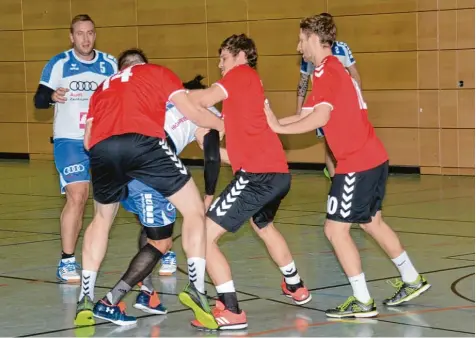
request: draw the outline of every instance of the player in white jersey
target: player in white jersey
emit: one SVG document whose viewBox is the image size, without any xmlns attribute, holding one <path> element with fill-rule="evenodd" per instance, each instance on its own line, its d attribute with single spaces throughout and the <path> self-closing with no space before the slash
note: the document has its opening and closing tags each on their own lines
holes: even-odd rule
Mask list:
<svg viewBox="0 0 476 338">
<path fill-rule="evenodd" d="M 359 73 L 356 66 L 356 62 L 349 47 L 346 43 L 339 41 L 335 41 L 332 46 L 332 52 L 334 56 L 338 58 L 347 70 L 352 78 L 356 80 L 357 84 L 361 87 L 361 81 Z M 301 75 L 298 85 L 297 96 L 297 115 L 301 113 L 302 108 L 308 87 L 309 78 L 311 78 L 315 68 L 313 63 L 302 58 L 301 61 L 300 71 Z M 335 171 L 335 160 L 326 142 L 325 158 L 326 166 L 325 173 L 331 180 L 334 175 Z M 324 137 L 324 132 L 322 128 L 316 129 L 316 135 L 320 138 Z M 332 18 L 331 14 L 325 13 L 321 13 L 320 15 Z"/>
<path fill-rule="evenodd" d="M 117 63 L 114 57 L 94 49 L 96 34 L 93 20 L 87 14 L 81 14 L 73 18 L 70 29 L 70 38 L 73 48 L 54 56 L 46 65 L 43 70 L 38 88 L 34 98 L 35 107 L 39 109 L 46 109 L 54 104 L 53 136 L 55 165 L 59 174 L 61 193 L 66 195 L 66 203 L 61 215 L 62 256 L 57 269 L 57 277 L 60 281 L 76 283 L 80 282 L 80 275 L 76 272 L 77 266 L 74 253 L 79 233 L 82 227 L 82 221 L 84 210 L 89 194 L 89 157 L 83 146 L 83 142 L 86 120 L 90 98 L 99 85 L 103 80 L 117 72 Z"/>
</svg>

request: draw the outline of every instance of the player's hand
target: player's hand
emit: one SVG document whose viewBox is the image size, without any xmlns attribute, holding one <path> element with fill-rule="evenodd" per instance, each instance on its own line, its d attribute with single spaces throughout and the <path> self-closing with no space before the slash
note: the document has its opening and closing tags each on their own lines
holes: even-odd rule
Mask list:
<svg viewBox="0 0 476 338">
<path fill-rule="evenodd" d="M 269 104 L 268 100 L 265 100 L 264 109 L 264 111 L 266 115 L 268 123 L 270 127 L 274 132 L 278 132 L 278 131 L 281 126 L 275 115 L 271 109 L 269 105 Z"/>
<path fill-rule="evenodd" d="M 59 103 L 65 103 L 67 100 L 65 96 L 69 89 L 61 87 L 60 87 L 53 93 L 51 97 L 54 102 Z"/>
<path fill-rule="evenodd" d="M 208 210 L 213 201 L 214 196 L 212 195 L 205 195 L 204 197 L 205 213 Z"/>
</svg>

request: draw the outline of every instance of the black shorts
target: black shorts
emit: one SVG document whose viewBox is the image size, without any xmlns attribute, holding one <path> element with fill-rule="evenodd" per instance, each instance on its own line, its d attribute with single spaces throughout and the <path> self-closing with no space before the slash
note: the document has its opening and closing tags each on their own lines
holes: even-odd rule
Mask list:
<svg viewBox="0 0 476 338">
<path fill-rule="evenodd" d="M 249 173 L 242 171 L 238 171 L 231 182 L 209 208 L 207 216 L 222 227 L 229 232 L 236 232 L 247 221 L 252 217 L 256 225 L 260 228 L 266 227 L 274 218 L 281 202 L 289 191 L 291 183 L 291 175 L 284 173 L 265 173 L 261 174 Z"/>
<path fill-rule="evenodd" d="M 345 174 L 337 174 L 334 176 L 327 202 L 327 219 L 345 223 L 357 223 L 362 224 L 369 223 L 375 214 L 382 209 L 382 205 L 385 194 L 385 190 L 389 167 L 388 161 L 376 167 L 365 171 Z"/>
<path fill-rule="evenodd" d="M 110 137 L 96 144 L 90 151 L 90 166 L 91 170 L 94 200 L 103 204 L 108 204 L 121 201 L 128 196 L 127 185 L 132 179 L 136 179 L 159 192 L 165 197 L 171 196 L 179 190 L 190 180 L 191 176 L 187 169 L 173 152 L 165 140 L 133 133 Z"/>
</svg>

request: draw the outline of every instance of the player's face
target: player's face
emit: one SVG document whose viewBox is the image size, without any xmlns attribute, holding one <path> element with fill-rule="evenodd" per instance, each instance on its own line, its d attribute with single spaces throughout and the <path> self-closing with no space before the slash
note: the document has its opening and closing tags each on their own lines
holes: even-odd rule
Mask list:
<svg viewBox="0 0 476 338">
<path fill-rule="evenodd" d="M 75 50 L 75 52 L 81 56 L 85 56 L 86 57 L 92 54 L 96 37 L 95 28 L 92 22 L 88 21 L 78 21 L 73 26 L 73 33 L 70 34 L 70 38 Z"/>
<path fill-rule="evenodd" d="M 246 58 L 244 52 L 240 51 L 237 56 L 233 56 L 228 50 L 225 49 L 221 51 L 220 57 L 219 68 L 220 68 L 222 76 L 225 76 L 227 72 L 231 70 L 233 68 L 239 65 L 245 64 L 247 63 Z"/>
<path fill-rule="evenodd" d="M 312 54 L 310 41 L 310 37 L 305 34 L 301 29 L 300 31 L 299 38 L 299 42 L 297 47 L 297 51 L 302 54 L 305 61 L 312 61 Z"/>
</svg>

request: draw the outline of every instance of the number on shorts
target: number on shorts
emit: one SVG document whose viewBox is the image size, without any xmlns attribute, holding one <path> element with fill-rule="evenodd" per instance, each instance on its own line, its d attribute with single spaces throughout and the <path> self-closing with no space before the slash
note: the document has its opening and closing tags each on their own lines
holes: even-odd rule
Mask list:
<svg viewBox="0 0 476 338">
<path fill-rule="evenodd" d="M 331 215 L 335 214 L 337 210 L 338 206 L 338 201 L 336 197 L 332 196 L 328 196 L 327 207 L 327 213 Z"/>
<path fill-rule="evenodd" d="M 357 82 L 356 82 L 354 78 L 351 78 L 352 81 L 356 91 L 359 103 L 360 109 L 365 110 L 367 109 L 367 105 L 362 96 L 362 94 Z"/>
<path fill-rule="evenodd" d="M 121 82 L 128 82 L 130 77 L 133 75 L 132 70 L 133 66 L 131 66 L 116 74 L 106 79 L 103 84 L 103 91 L 107 90 L 108 89 L 110 85 L 110 81 L 120 78 L 121 80 Z"/>
</svg>

